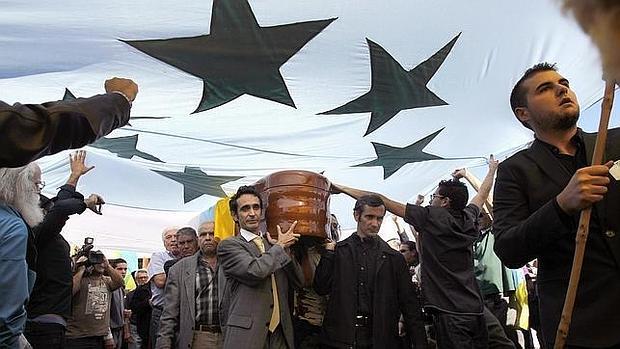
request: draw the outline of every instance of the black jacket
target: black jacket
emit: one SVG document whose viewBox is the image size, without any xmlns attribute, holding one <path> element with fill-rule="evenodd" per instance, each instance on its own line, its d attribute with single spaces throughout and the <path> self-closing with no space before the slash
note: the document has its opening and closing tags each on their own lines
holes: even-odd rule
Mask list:
<svg viewBox="0 0 620 349">
<path fill-rule="evenodd" d="M 517 268 L 537 257 L 539 263 L 537 283 L 539 296 L 541 321 L 544 339 L 549 343 L 553 342 L 564 302 L 574 253 L 578 215 L 569 216 L 562 212 L 555 199 L 568 183 L 572 175 L 548 147 L 536 139 L 530 148 L 517 153 L 499 165 L 494 197 L 494 216 L 495 252 L 508 267 Z M 594 206 L 593 216 L 597 216 L 599 229 L 591 229 L 586 247 L 585 257 L 568 339 L 570 345 L 593 347 L 606 347 L 620 343 L 620 242 L 620 183 L 612 178 L 604 200 Z M 618 160 L 620 156 L 620 129 L 611 129 L 609 133 L 605 155 L 606 160 Z M 587 163 L 591 161 L 596 135 L 580 132 L 584 144 Z"/>
<path fill-rule="evenodd" d="M 37 274 L 36 281 L 27 306 L 28 317 L 31 319 L 44 314 L 55 314 L 67 318 L 71 316 L 72 282 L 72 277 L 70 253 L 70 246 L 60 233 L 70 215 L 75 214 L 81 214 L 86 208 L 83 196 L 71 185 L 63 185 L 57 196 L 51 200 L 51 204 L 42 222 L 32 229 L 34 240 L 34 244 L 38 253 L 35 270 Z"/>
<path fill-rule="evenodd" d="M 398 348 L 400 341 L 398 334 L 398 323 L 401 312 L 405 320 L 407 332 L 411 335 L 416 348 L 424 348 L 426 344 L 425 330 L 419 301 L 415 295 L 414 288 L 404 257 L 379 238 L 379 250 L 376 262 L 373 298 L 372 325 L 373 348 Z M 315 272 L 314 287 L 317 293 L 321 295 L 329 295 L 329 300 L 322 328 L 323 340 L 331 346 L 343 348 L 352 348 L 355 336 L 354 322 L 357 311 L 355 256 L 353 235 L 338 243 L 334 251 L 325 251 Z"/>
<path fill-rule="evenodd" d="M 50 155 L 71 148 L 78 148 L 93 142 L 99 138 L 106 135 L 116 128 L 127 124 L 129 117 L 130 105 L 122 95 L 110 93 L 86 98 L 80 98 L 70 101 L 49 102 L 42 104 L 16 104 L 12 106 L 0 101 L 0 167 L 19 167 L 46 155 Z"/>
<path fill-rule="evenodd" d="M 137 332 L 145 344 L 149 338 L 149 328 L 152 309 L 149 301 L 151 297 L 150 283 L 143 284 L 145 285 L 137 286 L 134 290 L 127 293 L 126 298 L 125 308 L 132 310 L 132 315 L 130 321 L 133 324 L 137 325 Z"/>
</svg>

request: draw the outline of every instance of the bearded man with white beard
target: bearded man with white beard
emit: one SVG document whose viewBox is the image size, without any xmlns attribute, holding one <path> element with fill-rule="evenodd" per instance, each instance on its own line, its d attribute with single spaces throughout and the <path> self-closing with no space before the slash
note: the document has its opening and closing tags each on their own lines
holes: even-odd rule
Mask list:
<svg viewBox="0 0 620 349">
<path fill-rule="evenodd" d="M 29 347 L 22 334 L 26 320 L 25 303 L 34 284 L 35 274 L 32 270 L 36 257 L 36 251 L 33 244 L 28 243 L 32 237 L 28 229 L 42 222 L 44 215 L 43 211 L 39 206 L 39 194 L 44 185 L 41 179 L 41 170 L 34 162 L 26 166 L 17 168 L 0 168 L 0 314 L 0 347 L 18 348 Z"/>
</svg>

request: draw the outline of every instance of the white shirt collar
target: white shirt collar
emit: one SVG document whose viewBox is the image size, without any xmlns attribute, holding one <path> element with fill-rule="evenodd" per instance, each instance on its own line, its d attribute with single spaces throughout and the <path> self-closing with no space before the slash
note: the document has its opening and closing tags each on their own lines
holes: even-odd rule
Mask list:
<svg viewBox="0 0 620 349">
<path fill-rule="evenodd" d="M 242 237 L 248 241 L 251 241 L 260 236 L 256 234 L 244 229 L 240 229 L 240 233 Z"/>
</svg>

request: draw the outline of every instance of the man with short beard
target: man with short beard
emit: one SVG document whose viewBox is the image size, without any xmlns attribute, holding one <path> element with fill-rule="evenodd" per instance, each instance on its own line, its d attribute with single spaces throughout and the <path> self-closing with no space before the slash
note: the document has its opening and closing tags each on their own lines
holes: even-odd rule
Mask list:
<svg viewBox="0 0 620 349">
<path fill-rule="evenodd" d="M 608 175 L 611 161 L 603 165 L 590 166 L 596 134 L 587 134 L 575 126 L 579 116 L 579 107 L 575 93 L 571 90 L 568 80 L 559 74 L 553 64 L 541 63 L 527 70 L 514 87 L 510 99 L 511 107 L 518 120 L 535 133 L 535 139 L 529 149 L 522 150 L 500 164 L 495 188 L 493 232 L 495 236 L 495 252 L 508 267 L 517 268 L 538 257 L 539 264 L 538 287 L 542 333 L 548 348 L 552 348 L 566 293 L 575 247 L 575 238 L 581 209 L 593 207 L 582 271 L 567 341 L 568 348 L 578 347 L 615 348 L 620 344 L 620 315 L 620 236 L 620 184 Z M 609 160 L 620 159 L 620 128 L 609 130 L 604 159 Z"/>
<path fill-rule="evenodd" d="M 214 222 L 210 221 L 201 224 L 198 230 L 198 252 L 183 258 L 170 268 L 165 291 L 164 306 L 156 348 L 160 349 L 179 348 L 222 348 L 222 337 L 219 316 L 217 269 L 217 241 L 214 235 Z M 179 230 L 177 237 L 178 241 L 183 242 L 188 236 L 181 232 L 184 228 Z M 181 243 L 180 248 L 187 251 Z"/>
<path fill-rule="evenodd" d="M 33 270 L 36 259 L 36 252 L 29 229 L 40 223 L 43 219 L 43 212 L 39 205 L 39 194 L 44 184 L 41 180 L 41 171 L 38 165 L 32 163 L 26 166 L 12 169 L 0 168 L 0 335 L 0 347 L 23 347 L 26 341 L 22 335 L 26 319 L 25 303 L 34 284 L 35 274 Z"/>
</svg>

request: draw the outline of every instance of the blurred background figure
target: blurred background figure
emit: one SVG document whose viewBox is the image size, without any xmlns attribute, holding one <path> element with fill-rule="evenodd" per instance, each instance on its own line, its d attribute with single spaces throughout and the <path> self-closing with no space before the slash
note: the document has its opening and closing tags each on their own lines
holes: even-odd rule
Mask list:
<svg viewBox="0 0 620 349">
<path fill-rule="evenodd" d="M 589 34 L 601 53 L 603 65 L 603 69 L 607 77 L 620 81 L 620 1 L 614 0 L 564 0 L 565 6 L 570 12 L 574 14 L 577 20 L 587 34 Z"/>
<path fill-rule="evenodd" d="M 146 269 L 137 269 L 132 275 L 137 286 L 135 289 L 127 293 L 126 298 L 126 303 L 125 308 L 131 312 L 130 317 L 130 327 L 131 339 L 128 344 L 128 349 L 143 349 L 150 348 L 149 343 L 149 330 L 151 315 L 151 304 L 150 306 L 151 293 L 150 286 L 148 282 L 149 276 Z"/>
<path fill-rule="evenodd" d="M 170 260 L 176 259 L 180 257 L 179 250 L 176 239 L 177 227 L 166 227 L 162 233 L 162 239 L 165 250 L 156 252 L 152 254 L 148 268 L 148 274 L 150 278 L 151 300 L 152 311 L 151 316 L 149 337 L 151 341 L 151 345 L 155 347 L 159 327 L 159 323 L 163 307 L 164 297 L 163 297 L 166 280 L 166 274 L 164 268 L 165 263 Z"/>
<path fill-rule="evenodd" d="M 114 341 L 114 345 L 116 349 L 121 349 L 123 342 L 130 338 L 130 334 L 129 331 L 124 331 L 126 323 L 125 306 L 125 284 L 112 292 L 112 295 L 110 307 L 110 328 Z M 119 273 L 124 280 L 127 273 L 127 262 L 121 258 L 109 260 L 111 266 Z"/>
</svg>

